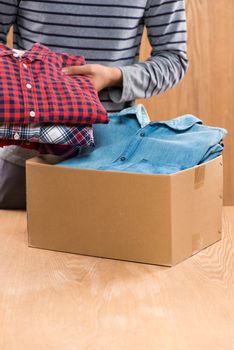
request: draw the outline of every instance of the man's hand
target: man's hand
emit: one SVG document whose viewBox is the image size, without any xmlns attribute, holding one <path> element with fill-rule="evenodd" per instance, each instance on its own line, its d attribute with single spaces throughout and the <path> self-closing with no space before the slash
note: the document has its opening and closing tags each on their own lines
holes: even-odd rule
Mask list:
<svg viewBox="0 0 234 350">
<path fill-rule="evenodd" d="M 105 88 L 113 86 L 121 86 L 122 84 L 122 73 L 120 69 L 116 67 L 108 67 L 103 65 L 95 64 L 86 64 L 82 66 L 72 66 L 63 68 L 63 73 L 67 75 L 86 75 L 92 82 L 97 90 L 98 91 L 100 91 Z"/>
</svg>

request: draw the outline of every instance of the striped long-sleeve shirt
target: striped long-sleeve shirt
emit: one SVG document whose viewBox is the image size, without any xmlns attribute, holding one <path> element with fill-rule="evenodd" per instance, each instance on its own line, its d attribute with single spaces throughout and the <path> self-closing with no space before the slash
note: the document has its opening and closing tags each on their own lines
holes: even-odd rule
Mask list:
<svg viewBox="0 0 234 350">
<path fill-rule="evenodd" d="M 118 111 L 130 105 L 138 98 L 144 98 L 159 94 L 175 86 L 182 78 L 187 70 L 188 64 L 186 50 L 186 25 L 185 0 L 71 0 L 67 1 L 61 0 L 0 0 L 0 42 L 5 43 L 7 34 L 11 25 L 14 24 L 14 45 L 15 49 L 27 50 L 36 42 L 40 42 L 56 52 L 65 52 L 84 56 L 87 63 L 97 63 L 109 66 L 116 66 L 121 69 L 123 76 L 123 85 L 119 87 L 113 87 L 100 92 L 99 97 L 108 111 Z M 139 49 L 144 26 L 146 26 L 149 39 L 152 47 L 151 55 L 145 62 L 139 62 Z"/>
</svg>

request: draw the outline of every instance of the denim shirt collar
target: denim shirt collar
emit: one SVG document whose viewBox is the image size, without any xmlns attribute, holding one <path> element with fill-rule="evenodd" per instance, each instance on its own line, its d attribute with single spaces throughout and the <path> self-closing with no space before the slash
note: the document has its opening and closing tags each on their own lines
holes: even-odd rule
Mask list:
<svg viewBox="0 0 234 350">
<path fill-rule="evenodd" d="M 190 128 L 196 124 L 203 124 L 202 120 L 192 115 L 188 115 L 190 114 L 186 115 L 185 115 L 177 117 L 176 118 L 165 121 L 152 122 L 151 124 L 155 124 L 156 123 L 163 124 L 174 130 L 183 131 L 184 131 Z"/>
<path fill-rule="evenodd" d="M 166 121 L 157 121 L 151 122 L 148 114 L 143 104 L 138 104 L 131 107 L 123 109 L 122 111 L 115 113 L 110 113 L 107 115 L 111 118 L 113 116 L 135 115 L 136 118 L 141 128 L 142 128 L 149 124 L 152 125 L 159 124 L 163 124 L 174 130 L 183 131 L 184 131 L 192 127 L 193 125 L 198 124 L 203 124 L 202 120 L 194 116 L 189 114 L 180 116 Z"/>
<path fill-rule="evenodd" d="M 150 118 L 143 104 L 138 104 L 131 107 L 126 108 L 120 111 L 121 112 L 112 113 L 108 113 L 108 115 L 110 118 L 116 116 L 124 116 L 135 115 L 136 118 L 141 128 L 142 128 L 149 124 L 150 122 Z"/>
</svg>

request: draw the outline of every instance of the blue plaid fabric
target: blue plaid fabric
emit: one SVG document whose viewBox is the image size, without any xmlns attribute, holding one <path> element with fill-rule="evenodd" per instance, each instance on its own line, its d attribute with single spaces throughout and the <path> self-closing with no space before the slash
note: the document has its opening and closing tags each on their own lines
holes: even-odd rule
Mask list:
<svg viewBox="0 0 234 350">
<path fill-rule="evenodd" d="M 71 126 L 63 124 L 53 124 L 45 123 L 43 124 L 14 125 L 0 125 L 0 139 L 4 141 L 5 140 L 19 140 L 23 141 L 26 140 L 32 142 L 36 142 L 44 144 L 70 145 L 78 147 L 79 146 L 94 146 L 93 130 L 91 126 L 83 126 L 79 125 L 75 126 Z"/>
</svg>

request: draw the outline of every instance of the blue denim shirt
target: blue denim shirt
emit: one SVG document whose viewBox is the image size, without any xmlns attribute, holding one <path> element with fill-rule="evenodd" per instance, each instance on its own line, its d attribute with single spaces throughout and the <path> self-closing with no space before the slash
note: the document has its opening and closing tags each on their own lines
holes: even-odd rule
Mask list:
<svg viewBox="0 0 234 350">
<path fill-rule="evenodd" d="M 144 173 L 153 174 L 171 174 L 207 161 L 217 157 L 222 152 L 223 148 L 222 140 L 227 133 L 225 129 L 203 125 L 201 120 L 192 115 L 185 115 L 166 121 L 150 122 L 148 115 L 143 105 L 137 105 L 126 109 L 120 112 L 109 114 L 110 123 L 101 125 L 94 125 L 94 137 L 96 146 L 92 152 L 80 154 L 79 156 L 64 161 L 56 165 L 62 166 L 114 171 Z"/>
</svg>

